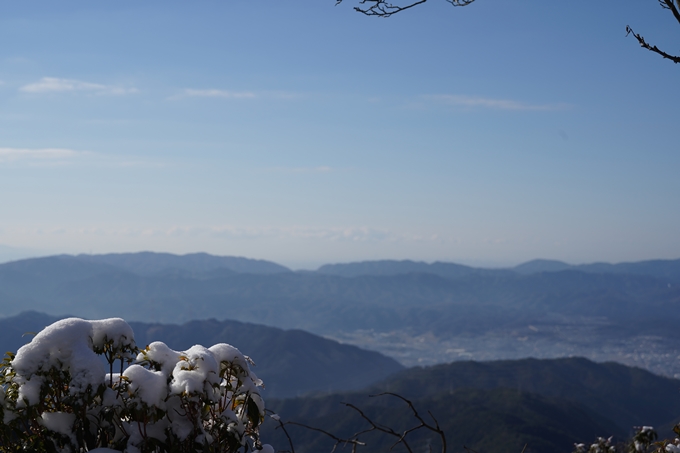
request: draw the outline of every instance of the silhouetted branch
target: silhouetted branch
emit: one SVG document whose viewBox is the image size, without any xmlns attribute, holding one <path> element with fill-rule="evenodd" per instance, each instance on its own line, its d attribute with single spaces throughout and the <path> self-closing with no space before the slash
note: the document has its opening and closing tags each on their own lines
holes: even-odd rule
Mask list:
<svg viewBox="0 0 680 453">
<path fill-rule="evenodd" d="M 309 430 L 321 433 L 333 439 L 335 443 L 330 453 L 333 453 L 339 445 L 343 444 L 348 445 L 346 444 L 352 445 L 352 453 L 355 453 L 358 446 L 365 446 L 366 444 L 358 440 L 356 434 L 347 439 L 341 438 L 325 430 L 307 425 L 302 423 L 291 421 L 283 422 L 278 420 L 279 425 L 288 439 L 291 449 L 291 453 L 295 453 L 294 446 L 290 436 L 285 429 L 285 425 L 290 425 L 299 426 Z"/>
<path fill-rule="evenodd" d="M 434 422 L 434 425 L 427 423 L 420 415 L 411 401 L 398 394 L 389 392 L 373 395 L 369 395 L 369 397 L 377 397 L 390 395 L 400 399 L 406 403 L 410 409 L 413 415 L 420 423 L 419 425 L 412 427 L 401 432 L 396 431 L 390 427 L 384 426 L 377 423 L 364 414 L 362 410 L 351 404 L 345 402 L 345 405 L 352 408 L 356 411 L 371 425 L 371 429 L 366 431 L 376 430 L 397 437 L 396 442 L 391 446 L 390 450 L 401 443 L 410 453 L 412 450 L 406 439 L 407 435 L 420 429 L 424 428 L 437 433 L 440 437 L 442 444 L 442 453 L 446 453 L 447 446 L 445 433 L 441 429 L 437 420 L 429 410 L 428 413 Z"/>
<path fill-rule="evenodd" d="M 438 434 L 442 441 L 443 446 L 442 453 L 446 453 L 446 441 L 444 433 L 439 424 L 438 421 L 428 409 L 428 413 L 434 422 L 434 426 L 429 424 L 420 416 L 415 407 L 411 401 L 398 394 L 390 392 L 385 392 L 380 394 L 374 395 L 369 395 L 370 397 L 374 397 L 386 395 L 390 395 L 398 398 L 407 403 L 413 414 L 416 419 L 422 423 L 417 427 L 413 428 L 408 431 L 413 431 L 421 428 L 425 428 Z"/>
<path fill-rule="evenodd" d="M 675 63 L 680 63 L 680 56 L 675 56 L 667 53 L 661 50 L 656 46 L 652 46 L 645 41 L 644 37 L 634 32 L 630 26 L 626 26 L 627 35 L 632 34 L 638 41 L 642 47 L 656 53 L 660 55 L 664 58 L 669 59 Z"/>
<path fill-rule="evenodd" d="M 370 417 L 366 416 L 362 410 L 355 406 L 349 403 L 344 403 L 346 406 L 351 408 L 358 412 L 360 416 L 366 420 L 371 426 L 371 428 L 361 432 L 365 433 L 376 430 L 399 438 L 390 448 L 390 452 L 397 444 L 402 443 L 409 453 L 413 453 L 408 443 L 406 442 L 405 437 L 407 433 L 401 433 L 397 432 L 390 427 L 379 424 L 373 421 Z"/>
<path fill-rule="evenodd" d="M 374 395 L 369 395 L 370 398 L 388 395 L 398 398 L 406 403 L 411 411 L 413 416 L 419 423 L 417 425 L 402 431 L 397 431 L 391 427 L 378 423 L 369 416 L 361 409 L 353 404 L 349 403 L 341 403 L 357 412 L 369 425 L 369 428 L 357 432 L 348 438 L 341 438 L 323 429 L 292 421 L 283 422 L 278 417 L 274 418 L 279 425 L 276 429 L 281 428 L 286 436 L 290 445 L 290 453 L 295 453 L 293 442 L 284 425 L 292 425 L 297 426 L 320 433 L 334 440 L 335 443 L 330 453 L 334 453 L 339 445 L 352 445 L 351 453 L 356 453 L 358 448 L 366 446 L 368 444 L 359 440 L 359 436 L 371 432 L 380 432 L 397 438 L 394 444 L 390 445 L 389 451 L 391 451 L 400 444 L 410 453 L 413 453 L 413 449 L 409 444 L 406 439 L 409 434 L 423 428 L 438 434 L 442 442 L 441 453 L 446 453 L 447 449 L 446 436 L 435 416 L 428 409 L 428 415 L 432 418 L 432 423 L 427 422 L 419 413 L 412 401 L 398 394 L 390 392 L 386 392 Z M 479 453 L 466 446 L 462 446 L 464 450 L 469 453 Z M 528 445 L 526 443 L 521 453 L 525 453 Z M 429 444 L 429 451 L 432 452 L 432 446 Z M 285 453 L 288 451 L 279 451 L 279 453 Z"/>
<path fill-rule="evenodd" d="M 680 11 L 673 2 L 672 0 L 659 0 L 660 5 L 665 9 L 667 9 L 671 10 L 674 16 L 679 23 L 680 23 Z M 678 6 L 680 6 L 680 2 L 678 2 Z"/>
<path fill-rule="evenodd" d="M 354 7 L 355 11 L 362 13 L 369 16 L 388 17 L 399 12 L 409 9 L 413 7 L 427 2 L 427 0 L 419 0 L 402 6 L 393 4 L 383 0 L 361 0 L 359 4 L 368 6 Z M 470 4 L 476 0 L 445 0 L 453 6 L 465 6 Z M 341 3 L 344 0 L 337 0 L 336 5 Z"/>
<path fill-rule="evenodd" d="M 626 26 L 627 37 L 630 33 L 634 36 L 642 47 L 660 55 L 664 58 L 672 61 L 675 63 L 680 63 L 680 56 L 675 56 L 663 51 L 656 46 L 648 43 L 646 41 L 641 35 L 634 32 L 630 26 Z M 680 24 L 680 0 L 676 0 L 677 6 L 674 4 L 673 0 L 658 0 L 661 7 L 671 11 L 677 22 Z"/>
<path fill-rule="evenodd" d="M 441 440 L 442 446 L 441 453 L 446 453 L 447 448 L 446 437 L 437 420 L 432 413 L 428 411 L 429 416 L 433 419 L 433 423 L 426 422 L 420 415 L 412 402 L 398 394 L 389 392 L 385 392 L 377 395 L 369 395 L 369 397 L 376 397 L 390 395 L 400 399 L 406 403 L 411 410 L 412 414 L 419 424 L 403 431 L 397 431 L 390 427 L 379 423 L 375 421 L 360 408 L 350 403 L 341 403 L 355 411 L 369 424 L 368 428 L 355 433 L 351 436 L 347 438 L 341 438 L 323 429 L 307 425 L 302 423 L 290 421 L 283 422 L 277 417 L 273 419 L 279 423 L 277 429 L 280 427 L 287 438 L 290 446 L 290 453 L 295 453 L 295 450 L 292 439 L 286 429 L 285 425 L 291 425 L 298 426 L 313 431 L 318 432 L 336 441 L 330 453 L 334 453 L 339 445 L 352 445 L 352 453 L 356 453 L 358 447 L 366 446 L 366 443 L 359 440 L 359 436 L 375 431 L 396 437 L 395 443 L 390 447 L 390 451 L 400 444 L 410 453 L 413 453 L 413 450 L 405 438 L 411 433 L 424 428 L 434 432 L 438 434 Z"/>
<path fill-rule="evenodd" d="M 277 428 L 275 429 L 281 428 L 287 439 L 291 449 L 289 452 L 291 453 L 295 453 L 294 445 L 292 439 L 289 434 L 285 427 L 285 425 L 280 419 L 277 415 L 276 418 L 272 417 L 278 424 Z"/>
</svg>

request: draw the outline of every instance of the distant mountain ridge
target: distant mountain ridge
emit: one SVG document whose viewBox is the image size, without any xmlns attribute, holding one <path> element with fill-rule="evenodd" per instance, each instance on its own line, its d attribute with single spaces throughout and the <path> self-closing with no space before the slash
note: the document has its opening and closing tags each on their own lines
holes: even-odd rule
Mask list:
<svg viewBox="0 0 680 453">
<path fill-rule="evenodd" d="M 521 273 L 510 269 L 480 269 L 449 263 L 428 263 L 392 260 L 334 265 L 320 268 L 320 272 L 294 272 L 270 262 L 196 254 L 182 256 L 151 253 L 130 254 L 59 256 L 22 260 L 0 265 L 0 316 L 11 316 L 30 309 L 54 315 L 72 314 L 89 318 L 121 316 L 131 321 L 183 324 L 188 319 L 230 319 L 286 329 L 299 329 L 385 353 L 408 365 L 437 363 L 472 358 L 480 360 L 580 355 L 599 360 L 619 360 L 673 376 L 680 375 L 680 364 L 668 366 L 663 355 L 680 353 L 680 310 L 680 275 L 675 270 L 680 260 L 663 260 L 615 265 L 587 265 L 582 267 L 543 261 L 525 263 Z M 594 272 L 602 267 L 607 272 Z"/>
<path fill-rule="evenodd" d="M 478 275 L 449 279 L 433 274 L 365 275 L 349 278 L 329 275 L 286 272 L 271 274 L 228 274 L 210 278 L 168 274 L 145 276 L 119 269 L 108 264 L 90 263 L 70 257 L 51 257 L 39 260 L 27 260 L 0 266 L 0 313 L 15 310 L 31 309 L 55 314 L 68 313 L 94 317 L 126 313 L 127 319 L 175 323 L 192 318 L 206 318 L 220 312 L 226 318 L 325 333 L 332 329 L 407 328 L 416 322 L 426 324 L 435 332 L 444 332 L 451 329 L 478 330 L 481 319 L 506 325 L 518 316 L 525 317 L 548 310 L 568 315 L 628 317 L 628 313 L 638 315 L 672 308 L 680 294 L 680 288 L 668 286 L 666 282 L 646 276 L 586 273 L 573 271 L 555 273 Z M 459 315 L 473 312 L 483 315 L 473 325 Z M 611 299 L 617 300 L 619 312 L 611 312 Z M 447 307 L 456 309 L 443 316 L 441 311 Z M 522 310 L 510 318 L 508 310 Z"/>
<path fill-rule="evenodd" d="M 559 272 L 573 268 L 574 266 L 561 261 L 554 260 L 536 259 L 518 265 L 512 268 L 513 271 L 523 274 L 530 274 L 542 272 Z"/>
<path fill-rule="evenodd" d="M 476 275 L 495 276 L 502 277 L 514 273 L 525 275 L 548 272 L 577 271 L 588 273 L 626 274 L 650 276 L 657 278 L 661 278 L 680 283 L 680 259 L 672 260 L 651 260 L 636 262 L 628 262 L 613 264 L 603 262 L 575 265 L 556 260 L 535 259 L 510 268 L 478 268 L 447 262 L 438 262 L 428 263 L 420 261 L 404 260 L 383 260 L 330 264 L 322 265 L 316 272 L 321 274 L 354 277 L 365 275 L 387 276 L 414 273 L 424 273 L 437 275 L 446 278 L 460 278 Z"/>
<path fill-rule="evenodd" d="M 146 252 L 123 253 L 96 255 L 87 255 L 83 254 L 73 257 L 78 260 L 101 264 L 107 264 L 131 272 L 142 275 L 152 275 L 175 270 L 185 271 L 194 274 L 203 274 L 222 269 L 226 269 L 238 273 L 271 274 L 292 271 L 288 268 L 267 260 L 258 260 L 241 257 L 225 256 L 216 256 L 205 253 L 194 253 L 182 255 L 177 255 L 168 253 Z"/>
<path fill-rule="evenodd" d="M 326 334 L 335 330 L 368 329 L 427 329 L 438 335 L 455 330 L 478 332 L 490 322 L 500 326 L 538 322 L 550 313 L 572 316 L 607 317 L 618 322 L 629 319 L 637 328 L 648 325 L 646 319 L 657 314 L 667 320 L 674 318 L 675 304 L 680 298 L 680 286 L 668 284 L 668 279 L 645 274 L 595 273 L 570 269 L 557 272 L 537 272 L 522 274 L 507 270 L 477 272 L 474 268 L 445 263 L 381 262 L 340 265 L 325 270 L 354 277 L 318 273 L 272 272 L 281 269 L 272 263 L 197 254 L 179 257 L 174 255 L 143 253 L 139 254 L 59 256 L 23 260 L 0 265 L 0 315 L 11 315 L 29 309 L 55 314 L 74 313 L 81 316 L 98 317 L 125 314 L 127 319 L 177 323 L 188 319 L 218 316 L 286 328 L 296 328 Z M 661 262 L 665 276 L 678 261 Z M 215 266 L 233 263 L 249 264 L 228 268 Z M 659 265 L 650 266 L 646 261 L 642 267 L 658 269 Z M 432 272 L 401 272 L 420 269 Z M 234 269 L 259 272 L 238 273 Z M 375 276 L 376 268 L 384 274 Z"/>
<path fill-rule="evenodd" d="M 587 264 L 571 265 L 560 261 L 539 259 L 530 261 L 511 268 L 515 271 L 522 274 L 529 274 L 541 272 L 557 272 L 567 270 L 572 270 L 591 273 L 601 273 L 645 275 L 654 277 L 667 279 L 671 281 L 680 282 L 680 259 L 672 260 L 649 260 L 637 262 L 626 262 L 614 264 L 600 262 Z"/>
<path fill-rule="evenodd" d="M 321 266 L 316 272 L 320 274 L 348 277 L 353 277 L 369 275 L 378 276 L 390 276 L 414 273 L 432 274 L 446 278 L 460 278 L 475 275 L 497 275 L 502 276 L 513 272 L 505 269 L 491 269 L 477 268 L 453 263 L 441 262 L 428 263 L 408 260 L 396 261 L 398 260 L 380 260 L 378 261 L 368 261 L 340 264 L 329 264 Z"/>
<path fill-rule="evenodd" d="M 641 275 L 667 279 L 680 282 L 680 259 L 670 260 L 651 260 L 611 264 L 602 262 L 574 265 L 557 260 L 535 259 L 510 268 L 478 268 L 455 263 L 438 261 L 431 263 L 409 260 L 381 260 L 328 264 L 322 265 L 315 271 L 304 271 L 303 274 L 317 274 L 347 277 L 370 276 L 391 276 L 415 273 L 430 274 L 449 279 L 464 278 L 475 275 L 505 277 L 515 274 L 526 275 L 549 272 L 560 272 L 568 270 L 590 273 L 624 274 Z M 263 275 L 294 272 L 291 269 L 270 261 L 230 256 L 217 256 L 204 253 L 194 253 L 182 255 L 153 252 L 128 253 L 61 255 L 24 259 L 0 264 L 0 269 L 27 269 L 31 267 L 39 267 L 41 262 L 59 260 L 73 267 L 75 262 L 98 265 L 143 276 L 166 275 L 177 275 L 191 277 L 209 278 L 226 275 L 232 272 L 240 274 L 245 273 Z"/>
</svg>

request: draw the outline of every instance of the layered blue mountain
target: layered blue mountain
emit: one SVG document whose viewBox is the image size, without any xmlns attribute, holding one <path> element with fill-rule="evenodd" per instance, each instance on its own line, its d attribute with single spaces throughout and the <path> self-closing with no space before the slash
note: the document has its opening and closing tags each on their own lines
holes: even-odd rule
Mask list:
<svg viewBox="0 0 680 453">
<path fill-rule="evenodd" d="M 407 260 L 379 260 L 340 264 L 329 264 L 321 266 L 316 272 L 320 274 L 331 275 L 346 277 L 353 277 L 371 275 L 391 276 L 415 273 L 437 275 L 445 278 L 454 279 L 467 277 L 473 275 L 504 276 L 512 274 L 512 270 L 494 269 L 481 269 L 453 263 L 439 262 L 429 263 Z"/>
<path fill-rule="evenodd" d="M 493 269 L 477 268 L 453 263 L 439 262 L 429 263 L 407 260 L 384 260 L 322 265 L 316 273 L 349 277 L 353 277 L 365 275 L 399 275 L 413 273 L 424 273 L 437 275 L 447 278 L 463 278 L 471 275 L 504 276 L 514 273 L 526 275 L 540 273 L 564 271 L 568 270 L 599 274 L 621 274 L 649 276 L 672 282 L 680 283 L 680 260 L 652 260 L 612 264 L 603 262 L 575 265 L 555 260 L 535 259 L 508 269 Z"/>
<path fill-rule="evenodd" d="M 513 268 L 513 271 L 524 274 L 529 274 L 543 272 L 553 272 L 567 270 L 572 270 L 591 273 L 623 274 L 638 275 L 645 275 L 676 283 L 680 283 L 680 260 L 652 260 L 612 264 L 603 262 L 577 265 L 572 265 L 559 261 L 538 259 L 530 261 L 519 265 Z"/>
<path fill-rule="evenodd" d="M 213 259 L 206 255 L 143 254 L 61 256 L 24 260 L 0 265 L 0 314 L 11 315 L 30 308 L 56 315 L 68 313 L 92 317 L 123 315 L 126 319 L 176 323 L 195 318 L 233 319 L 266 324 L 284 328 L 302 328 L 317 333 L 353 329 L 387 329 L 410 328 L 444 334 L 450 329 L 474 331 L 494 325 L 524 324 L 529 320 L 554 315 L 601 317 L 629 324 L 632 329 L 645 329 L 649 317 L 680 318 L 675 308 L 680 298 L 680 285 L 669 284 L 669 280 L 679 278 L 672 270 L 676 264 L 641 267 L 657 269 L 656 274 L 598 273 L 569 270 L 525 274 L 504 270 L 481 270 L 443 263 L 385 262 L 356 264 L 357 272 L 339 271 L 338 265 L 317 273 L 295 273 L 272 263 L 241 259 Z M 409 270 L 431 270 L 427 272 L 413 272 Z"/>
<path fill-rule="evenodd" d="M 126 271 L 142 275 L 149 275 L 183 273 L 187 275 L 204 276 L 219 275 L 230 271 L 234 273 L 270 274 L 291 272 L 290 269 L 270 261 L 228 256 L 215 256 L 204 253 L 197 253 L 182 255 L 177 255 L 166 253 L 140 252 L 138 253 L 128 253 L 93 255 L 78 255 L 74 259 L 93 263 L 110 265 Z"/>
<path fill-rule="evenodd" d="M 668 366 L 662 359 L 669 354 L 680 354 L 680 309 L 680 260 L 664 260 L 608 265 L 600 264 L 573 266 L 557 262 L 535 261 L 510 269 L 479 269 L 451 263 L 426 263 L 410 261 L 380 261 L 322 266 L 317 272 L 295 272 L 271 262 L 196 254 L 180 256 L 147 252 L 134 254 L 59 256 L 17 261 L 0 265 L 0 315 L 9 316 L 31 309 L 57 316 L 67 314 L 91 318 L 118 316 L 131 321 L 182 324 L 191 319 L 237 320 L 285 329 L 300 329 L 388 354 L 406 364 L 433 363 L 471 358 L 482 359 L 583 355 L 599 360 L 619 360 L 671 375 L 680 374 L 680 364 Z"/>
</svg>

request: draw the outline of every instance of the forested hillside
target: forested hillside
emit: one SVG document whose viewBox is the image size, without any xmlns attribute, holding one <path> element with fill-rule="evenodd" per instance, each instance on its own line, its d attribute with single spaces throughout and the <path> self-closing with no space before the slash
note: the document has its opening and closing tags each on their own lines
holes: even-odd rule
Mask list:
<svg viewBox="0 0 680 453">
<path fill-rule="evenodd" d="M 368 397 L 385 392 L 394 392 L 412 401 L 425 421 L 432 422 L 428 410 L 438 420 L 446 435 L 449 451 L 462 453 L 464 445 L 477 452 L 519 453 L 527 445 L 526 452 L 567 453 L 572 452 L 574 442 L 590 442 L 599 436 L 614 436 L 616 442 L 627 441 L 635 426 L 653 425 L 665 436 L 671 436 L 670 428 L 680 417 L 680 381 L 657 376 L 643 370 L 612 363 L 599 364 L 581 358 L 480 362 L 459 362 L 431 367 L 407 369 L 363 391 L 333 395 L 269 401 L 269 406 L 285 420 L 301 422 L 347 438 L 371 426 L 357 412 L 343 403 L 352 403 L 375 422 L 400 432 L 419 425 L 406 404 L 393 396 Z M 289 426 L 290 433 L 298 445 L 295 451 L 330 451 L 334 441 L 322 434 L 297 426 Z M 386 451 L 397 440 L 388 435 L 373 432 L 358 437 L 369 444 L 369 451 Z M 426 429 L 408 435 L 412 445 L 438 445 L 438 435 Z M 270 423 L 267 432 L 279 445 L 286 444 L 286 438 Z"/>
</svg>

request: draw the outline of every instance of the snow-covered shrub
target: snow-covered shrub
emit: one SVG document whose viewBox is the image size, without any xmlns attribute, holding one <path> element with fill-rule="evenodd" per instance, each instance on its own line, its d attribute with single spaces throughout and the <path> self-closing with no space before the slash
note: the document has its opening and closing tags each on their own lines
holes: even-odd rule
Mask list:
<svg viewBox="0 0 680 453">
<path fill-rule="evenodd" d="M 680 453 L 680 438 L 657 441 L 658 436 L 653 427 L 649 426 L 634 427 L 635 434 L 629 442 L 614 444 L 611 437 L 607 438 L 599 437 L 591 446 L 581 443 L 574 444 L 574 449 L 573 453 Z M 674 432 L 680 436 L 680 425 L 675 425 Z"/>
<path fill-rule="evenodd" d="M 636 433 L 631 442 L 630 450 L 634 453 L 647 452 L 656 440 L 658 436 L 656 432 L 653 427 L 649 426 L 644 426 L 640 427 L 636 427 Z"/>
<path fill-rule="evenodd" d="M 70 318 L 56 322 L 36 335 L 30 343 L 20 348 L 15 355 L 9 354 L 1 364 L 0 375 L 0 452 L 118 452 L 139 453 L 162 452 L 228 452 L 273 449 L 260 444 L 258 431 L 265 414 L 264 403 L 259 393 L 262 383 L 250 369 L 252 361 L 230 345 L 218 344 L 208 348 L 196 345 L 186 351 L 173 351 L 162 342 L 155 342 L 140 351 L 135 344 L 133 331 L 126 322 L 119 318 L 95 321 Z"/>
</svg>

